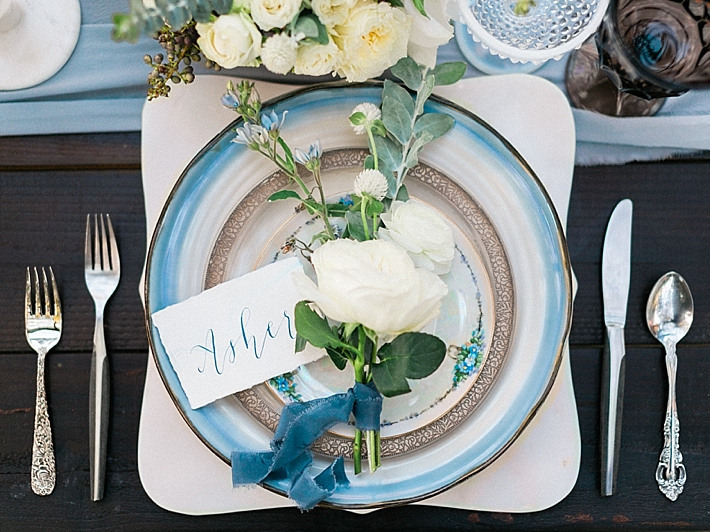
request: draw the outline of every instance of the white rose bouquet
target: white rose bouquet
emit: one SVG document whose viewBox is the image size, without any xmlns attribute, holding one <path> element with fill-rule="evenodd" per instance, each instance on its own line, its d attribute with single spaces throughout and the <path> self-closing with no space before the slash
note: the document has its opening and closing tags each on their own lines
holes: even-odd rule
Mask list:
<svg viewBox="0 0 710 532">
<path fill-rule="evenodd" d="M 454 35 L 446 9 L 448 0 L 426 0 L 426 11 L 423 0 L 130 0 L 130 12 L 114 15 L 113 39 L 135 42 L 141 34 L 146 33 L 154 36 L 168 54 L 145 55 L 144 61 L 153 68 L 149 76 L 149 99 L 168 95 L 171 83 L 191 83 L 194 79 L 193 62 L 206 58 L 206 68 L 264 67 L 273 73 L 282 74 L 292 73 L 312 76 L 337 75 L 351 82 L 363 81 L 379 76 L 406 55 L 429 68 L 435 67 L 437 49 Z"/>
<path fill-rule="evenodd" d="M 453 232 L 442 215 L 423 203 L 409 198 L 404 181 L 407 172 L 418 163 L 418 155 L 425 145 L 453 128 L 454 119 L 446 114 L 424 112 L 424 104 L 436 85 L 455 83 L 463 73 L 459 64 L 442 64 L 431 70 L 406 56 L 390 69 L 410 90 L 391 81 L 384 81 L 381 106 L 366 102 L 355 107 L 349 119 L 355 133 L 367 136 L 370 153 L 361 172 L 355 177 L 349 203 L 326 201 L 320 172 L 322 147 L 318 140 L 306 150 L 290 148 L 280 132 L 287 113 L 263 112 L 252 83 L 244 81 L 235 88 L 231 83 L 221 102 L 241 115 L 244 124 L 236 130 L 235 141 L 269 158 L 297 185 L 295 190 L 282 190 L 269 197 L 270 202 L 291 199 L 321 220 L 324 228 L 309 241 L 294 244 L 313 267 L 316 282 L 304 274 L 293 278 L 304 299 L 296 305 L 294 322 L 297 332 L 296 350 L 304 349 L 306 343 L 326 350 L 338 370 L 352 363 L 356 382 L 368 386 L 388 398 L 409 392 L 408 379 L 424 379 L 437 369 L 448 351 L 443 340 L 421 331 L 437 317 L 448 288 L 440 276 L 448 273 L 454 256 Z M 370 470 L 375 471 L 380 464 L 379 430 L 356 430 L 354 445 L 355 473 L 360 473 L 363 442 L 367 447 Z M 309 187 L 299 173 L 299 164 L 311 173 L 316 187 Z M 343 4 L 328 4 L 332 16 Z"/>
</svg>

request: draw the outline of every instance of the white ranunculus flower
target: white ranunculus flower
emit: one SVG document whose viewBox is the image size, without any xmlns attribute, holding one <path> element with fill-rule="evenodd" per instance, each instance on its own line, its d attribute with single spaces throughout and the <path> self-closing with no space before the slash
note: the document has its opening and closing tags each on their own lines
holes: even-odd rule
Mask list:
<svg viewBox="0 0 710 532">
<path fill-rule="evenodd" d="M 381 201 L 386 195 L 389 187 L 385 176 L 380 171 L 372 169 L 367 169 L 360 172 L 356 177 L 353 186 L 353 192 L 361 198 L 365 193 Z"/>
<path fill-rule="evenodd" d="M 417 267 L 425 269 L 439 275 L 446 273 L 450 270 L 451 264 L 454 257 L 454 244 L 453 233 L 445 218 L 435 210 L 421 203 L 413 201 L 402 202 L 394 200 L 389 211 L 380 215 L 385 227 L 378 230 L 378 237 L 395 243 L 405 249 Z"/>
<path fill-rule="evenodd" d="M 381 118 L 381 111 L 378 106 L 369 102 L 365 102 L 357 105 L 352 111 L 350 116 L 359 112 L 365 114 L 366 123 L 371 123 Z M 365 134 L 366 132 L 365 124 L 351 124 L 355 133 L 359 135 Z"/>
<path fill-rule="evenodd" d="M 318 286 L 303 273 L 294 274 L 294 280 L 303 298 L 314 302 L 327 317 L 343 323 L 359 323 L 376 332 L 384 341 L 402 333 L 419 331 L 438 316 L 442 300 L 448 292 L 446 284 L 434 274 L 421 268 L 416 268 L 406 252 L 398 246 L 385 240 L 371 240 L 362 242 L 346 239 L 338 239 L 324 244 L 313 253 L 312 262 L 317 276 Z"/>
<path fill-rule="evenodd" d="M 336 69 L 341 57 L 341 52 L 332 40 L 325 45 L 301 43 L 298 48 L 294 72 L 298 74 L 312 76 L 319 76 L 331 73 Z"/>
<path fill-rule="evenodd" d="M 318 18 L 325 26 L 332 27 L 344 23 L 347 19 L 350 11 L 358 0 L 311 0 L 312 9 Z"/>
<path fill-rule="evenodd" d="M 453 17 L 448 11 L 448 0 L 426 0 L 424 7 L 429 18 L 424 16 L 415 8 L 412 0 L 404 0 L 404 7 L 407 13 L 412 19 L 412 24 L 407 51 L 409 56 L 417 62 L 430 68 L 435 68 L 438 47 L 448 42 L 454 36 L 454 29 L 450 22 Z"/>
<path fill-rule="evenodd" d="M 407 44 L 412 19 L 401 9 L 393 7 L 387 2 L 375 2 L 371 0 L 360 0 L 351 10 L 347 20 L 343 24 L 335 26 L 332 33 L 334 41 L 343 53 L 343 57 L 337 72 L 351 82 L 360 82 L 380 75 L 388 68 L 407 55 Z"/>
<path fill-rule="evenodd" d="M 198 23 L 196 28 L 200 36 L 197 41 L 199 46 L 206 58 L 225 68 L 232 68 L 240 66 L 250 66 L 255 64 L 260 54 L 262 36 L 258 29 L 247 13 L 240 12 L 235 14 L 223 15 L 217 18 L 215 22 L 206 24 Z"/>
<path fill-rule="evenodd" d="M 261 58 L 264 65 L 269 71 L 279 74 L 285 74 L 291 71 L 296 62 L 298 45 L 298 41 L 295 38 L 283 33 L 270 36 L 262 46 L 261 54 Z"/>
<path fill-rule="evenodd" d="M 301 0 L 250 0 L 250 11 L 253 19 L 260 29 L 267 31 L 276 28 L 282 28 L 292 21 L 299 12 L 301 7 Z"/>
</svg>

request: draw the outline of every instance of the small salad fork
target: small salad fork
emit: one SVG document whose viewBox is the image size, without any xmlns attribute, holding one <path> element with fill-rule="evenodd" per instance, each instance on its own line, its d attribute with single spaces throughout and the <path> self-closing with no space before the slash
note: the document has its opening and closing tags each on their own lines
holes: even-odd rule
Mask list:
<svg viewBox="0 0 710 532">
<path fill-rule="evenodd" d="M 87 216 L 85 247 L 85 279 L 86 285 L 95 305 L 96 318 L 91 369 L 89 421 L 90 433 L 90 472 L 91 500 L 97 501 L 103 498 L 108 430 L 110 386 L 108 357 L 105 342 L 103 321 L 105 305 L 117 287 L 120 277 L 120 260 L 116 240 L 108 213 L 105 217 L 94 215 L 93 247 L 92 243 L 92 232 L 91 215 Z"/>
<path fill-rule="evenodd" d="M 50 266 L 49 271 L 52 288 L 51 295 L 45 269 L 41 268 L 42 286 L 37 268 L 27 269 L 25 301 L 25 323 L 26 337 L 29 344 L 37 353 L 37 388 L 31 470 L 31 485 L 33 492 L 39 495 L 48 495 L 52 493 L 56 480 L 55 458 L 45 390 L 45 359 L 47 354 L 60 340 L 62 328 L 62 317 L 60 300 L 54 275 Z"/>
</svg>

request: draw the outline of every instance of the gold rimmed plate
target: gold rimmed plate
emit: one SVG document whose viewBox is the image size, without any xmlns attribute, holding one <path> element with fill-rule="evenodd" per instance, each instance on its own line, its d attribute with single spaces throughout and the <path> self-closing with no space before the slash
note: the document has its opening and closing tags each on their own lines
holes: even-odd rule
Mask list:
<svg viewBox="0 0 710 532">
<path fill-rule="evenodd" d="M 383 467 L 373 475 L 351 476 L 351 486 L 337 490 L 325 503 L 339 508 L 383 506 L 424 498 L 447 488 L 488 465 L 512 443 L 532 417 L 549 390 L 558 368 L 571 317 L 571 278 L 565 243 L 558 219 L 542 186 L 524 161 L 504 139 L 476 117 L 446 101 L 433 100 L 427 110 L 450 113 L 457 121 L 453 130 L 427 147 L 408 180 L 411 195 L 444 213 L 455 228 L 458 256 L 451 295 L 441 319 L 433 326 L 451 347 L 448 367 L 432 381 L 422 380 L 411 396 L 414 404 L 392 405 L 386 417 Z M 267 160 L 234 143 L 232 128 L 226 129 L 198 154 L 178 181 L 162 213 L 149 249 L 146 289 L 148 329 L 158 368 L 177 406 L 196 434 L 226 462 L 233 449 L 266 450 L 282 403 L 294 398 L 282 392 L 290 386 L 305 399 L 343 386 L 327 367 L 306 367 L 272 386 L 267 384 L 192 411 L 150 320 L 151 313 L 190 297 L 209 287 L 289 254 L 289 238 L 294 232 L 309 231 L 307 214 L 296 215 L 288 202 L 265 203 L 270 194 L 287 184 Z M 346 113 L 361 101 L 379 102 L 381 87 L 363 85 L 338 87 L 310 87 L 269 104 L 278 112 L 290 110 L 283 133 L 291 145 L 305 148 L 318 137 L 326 150 L 327 171 L 326 192 L 333 197 L 346 192 L 363 157 L 364 139 L 353 134 Z M 318 442 L 315 468 L 324 468 L 334 455 L 349 455 L 349 426 L 337 427 Z M 480 323 L 483 332 L 478 366 L 452 388 L 457 358 Z M 265 487 L 284 493 L 286 484 L 269 481 Z"/>
</svg>

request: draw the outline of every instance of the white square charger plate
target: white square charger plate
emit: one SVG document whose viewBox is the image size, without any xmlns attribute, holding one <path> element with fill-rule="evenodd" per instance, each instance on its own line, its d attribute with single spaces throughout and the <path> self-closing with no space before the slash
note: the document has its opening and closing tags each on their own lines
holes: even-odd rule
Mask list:
<svg viewBox="0 0 710 532">
<path fill-rule="evenodd" d="M 567 496 L 574 486 L 579 471 L 581 443 L 568 351 L 566 346 L 562 364 L 549 395 L 531 422 L 510 448 L 488 467 L 447 491 L 417 503 L 481 511 L 510 512 L 531 512 L 549 508 Z M 138 463 L 141 482 L 149 497 L 162 508 L 183 514 L 202 515 L 295 506 L 291 500 L 259 487 L 234 489 L 231 485 L 231 469 L 205 446 L 183 420 L 163 384 L 151 355 L 148 364 L 139 430 Z M 575 132 L 571 110 L 562 92 L 544 79 L 528 75 L 508 75 L 466 79 L 452 86 L 438 87 L 435 93 L 474 112 L 501 133 L 523 156 L 546 187 L 564 227 L 566 220 L 574 166 Z M 196 153 L 235 118 L 235 114 L 221 106 L 220 100 L 229 79 L 223 76 L 199 76 L 191 86 L 174 86 L 170 97 L 145 103 L 142 120 L 142 163 L 148 242 L 165 200 L 180 174 Z M 257 81 L 257 88 L 264 101 L 297 87 Z"/>
</svg>

